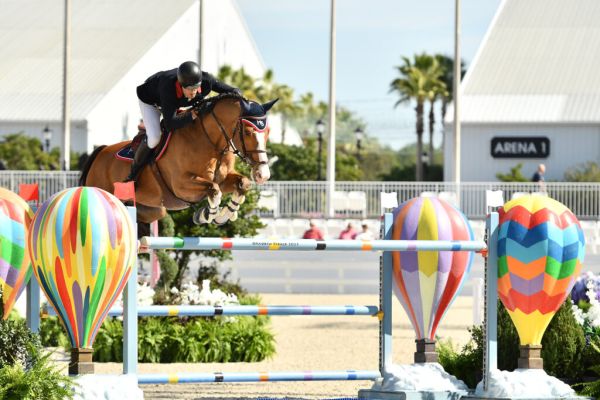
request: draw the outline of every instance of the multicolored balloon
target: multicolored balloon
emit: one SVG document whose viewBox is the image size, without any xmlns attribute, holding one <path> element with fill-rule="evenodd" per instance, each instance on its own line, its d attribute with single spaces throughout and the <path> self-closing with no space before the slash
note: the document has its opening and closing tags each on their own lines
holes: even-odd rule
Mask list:
<svg viewBox="0 0 600 400">
<path fill-rule="evenodd" d="M 4 188 L 0 188 L 0 286 L 3 292 L 4 312 L 4 319 L 7 319 L 15 303 L 25 288 L 31 276 L 31 263 L 26 244 L 30 225 L 35 215 L 29 204 L 16 194 Z"/>
<path fill-rule="evenodd" d="M 67 332 L 73 348 L 91 347 L 98 330 L 111 307 L 118 298 L 127 282 L 133 264 L 136 258 L 136 239 L 134 227 L 125 206 L 115 197 L 106 191 L 91 187 L 77 187 L 61 191 L 45 201 L 36 214 L 30 232 L 29 249 L 35 274 L 49 301 L 55 309 Z"/>
<path fill-rule="evenodd" d="M 544 332 L 551 320 L 570 292 L 580 272 L 584 257 L 585 239 L 579 222 L 573 213 L 560 202 L 544 196 L 528 195 L 508 202 L 499 211 L 498 260 L 498 290 L 499 296 L 515 324 L 522 345 L 540 345 Z"/>
<path fill-rule="evenodd" d="M 405 251 L 392 253 L 393 261 L 394 291 L 410 319 L 418 339 L 435 339 L 435 333 L 444 314 L 467 278 L 471 267 L 473 253 L 468 251 Z M 473 232 L 467 219 L 461 212 L 446 201 L 436 198 L 419 197 L 410 200 L 400 205 L 394 212 L 394 222 L 392 239 L 399 240 L 474 240 Z"/>
</svg>

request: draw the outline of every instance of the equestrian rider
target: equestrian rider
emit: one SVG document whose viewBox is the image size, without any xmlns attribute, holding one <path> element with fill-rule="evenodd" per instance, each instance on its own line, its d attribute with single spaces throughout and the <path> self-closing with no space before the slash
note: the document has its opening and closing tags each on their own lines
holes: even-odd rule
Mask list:
<svg viewBox="0 0 600 400">
<path fill-rule="evenodd" d="M 219 93 L 228 93 L 233 92 L 241 95 L 241 91 L 218 80 L 208 73 L 201 70 L 195 62 L 189 61 L 183 63 L 177 68 L 171 70 L 158 72 L 151 76 L 141 85 L 137 87 L 137 94 L 143 120 L 146 130 L 147 142 L 142 141 L 136 151 L 129 175 L 125 181 L 135 181 L 142 169 L 152 158 L 153 150 L 160 142 L 161 133 L 160 120 L 161 114 L 169 131 L 180 128 L 194 121 L 198 116 L 195 109 L 188 113 L 176 113 L 180 108 L 193 106 L 196 102 L 203 99 L 212 91 Z"/>
</svg>

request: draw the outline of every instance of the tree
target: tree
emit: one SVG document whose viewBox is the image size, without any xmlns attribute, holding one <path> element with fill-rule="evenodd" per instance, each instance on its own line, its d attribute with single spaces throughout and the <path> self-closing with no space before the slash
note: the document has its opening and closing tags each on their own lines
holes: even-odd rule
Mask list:
<svg viewBox="0 0 600 400">
<path fill-rule="evenodd" d="M 215 224 L 201 225 L 195 225 L 192 221 L 192 216 L 195 210 L 194 206 L 181 211 L 168 212 L 174 224 L 169 221 L 162 224 L 161 228 L 166 229 L 169 233 L 173 232 L 173 236 L 184 237 L 252 237 L 258 233 L 258 229 L 263 227 L 259 217 L 253 213 L 258 200 L 258 193 L 255 188 L 246 193 L 245 202 L 240 205 L 238 220 L 219 226 Z M 188 269 L 192 256 L 200 254 L 213 260 L 201 260 L 201 268 L 204 262 L 211 264 L 217 261 L 231 259 L 231 252 L 219 250 L 201 251 L 180 251 L 176 250 L 172 252 L 178 268 L 174 275 L 172 268 L 165 269 L 163 277 L 161 274 L 161 285 L 167 290 L 171 282 L 180 288 Z M 238 163 L 236 167 L 241 173 L 247 175 L 250 169 L 246 166 Z M 221 204 L 226 204 L 231 195 L 225 195 Z M 207 204 L 205 199 L 198 207 L 202 207 Z"/>
<path fill-rule="evenodd" d="M 54 170 L 59 169 L 60 163 L 60 150 L 57 148 L 52 149 L 50 153 L 44 153 L 42 144 L 40 140 L 36 138 L 27 136 L 21 133 L 16 134 L 10 134 L 4 137 L 4 140 L 0 144 L 0 158 L 6 169 L 13 170 Z M 78 157 L 72 157 L 70 158 L 76 162 Z"/>
<path fill-rule="evenodd" d="M 269 143 L 268 147 L 268 151 L 279 158 L 271 167 L 271 180 L 298 180 L 300 181 L 317 179 L 317 164 L 316 141 L 310 138 L 305 146 L 292 146 L 281 144 Z M 338 146 L 336 160 L 336 180 L 345 181 L 355 181 L 360 180 L 362 176 L 362 172 L 358 167 L 357 161 L 354 155 L 348 153 L 344 146 Z"/>
<path fill-rule="evenodd" d="M 404 64 L 396 67 L 400 76 L 392 81 L 390 85 L 390 92 L 397 92 L 400 97 L 395 106 L 402 104 L 402 103 L 416 101 L 416 122 L 417 148 L 416 180 L 419 181 L 423 180 L 423 167 L 422 160 L 423 144 L 422 137 L 424 128 L 423 124 L 424 104 L 426 100 L 432 97 L 436 89 L 440 84 L 439 76 L 440 74 L 437 62 L 435 59 L 425 62 L 426 55 L 415 55 L 415 63 L 406 57 L 402 57 Z"/>
<path fill-rule="evenodd" d="M 287 127 L 287 119 L 300 113 L 300 107 L 293 100 L 294 93 L 292 88 L 286 85 L 282 85 L 275 82 L 274 77 L 274 72 L 269 68 L 264 74 L 261 80 L 259 81 L 255 91 L 257 97 L 260 102 L 265 102 L 278 98 L 278 102 L 273 107 L 272 112 L 281 113 L 282 121 L 281 143 L 285 143 L 285 134 Z"/>
<path fill-rule="evenodd" d="M 434 162 L 434 148 L 433 141 L 435 122 L 435 103 L 438 99 L 448 95 L 448 88 L 441 78 L 443 74 L 443 70 L 440 65 L 437 58 L 424 53 L 419 55 L 414 56 L 414 66 L 425 73 L 424 74 L 428 77 L 430 88 L 427 93 L 427 99 L 430 105 L 429 116 L 429 150 L 428 152 L 430 161 L 429 162 L 432 166 Z"/>
<path fill-rule="evenodd" d="M 239 69 L 235 70 L 229 65 L 224 65 L 218 70 L 217 78 L 223 82 L 238 88 L 242 91 L 245 97 L 250 98 L 257 98 L 256 89 L 256 83 L 254 78 L 246 73 L 243 67 Z"/>
<path fill-rule="evenodd" d="M 600 182 L 600 164 L 593 162 L 587 162 L 587 163 L 578 165 L 578 166 L 571 168 L 565 172 L 565 180 L 569 182 Z"/>
<path fill-rule="evenodd" d="M 434 56 L 437 61 L 441 69 L 442 73 L 439 79 L 443 82 L 447 89 L 447 93 L 441 97 L 442 101 L 441 112 L 442 120 L 444 119 L 447 110 L 447 106 L 453 99 L 454 71 L 454 58 L 446 55 L 441 54 L 437 54 Z M 461 81 L 464 76 L 466 72 L 465 62 L 461 59 Z"/>
<path fill-rule="evenodd" d="M 524 164 L 520 163 L 510 169 L 510 172 L 506 174 L 500 173 L 496 174 L 497 179 L 503 182 L 527 182 L 531 181 L 523 175 L 521 170 Z"/>
<path fill-rule="evenodd" d="M 442 102 L 441 105 L 441 121 L 444 121 L 448 104 L 453 100 L 454 76 L 454 58 L 443 54 L 436 54 L 435 57 L 439 64 L 442 72 L 440 79 L 444 84 L 447 91 L 440 96 Z M 461 81 L 466 71 L 465 62 L 461 59 Z M 446 137 L 442 136 L 442 149 L 444 148 L 445 138 Z"/>
</svg>

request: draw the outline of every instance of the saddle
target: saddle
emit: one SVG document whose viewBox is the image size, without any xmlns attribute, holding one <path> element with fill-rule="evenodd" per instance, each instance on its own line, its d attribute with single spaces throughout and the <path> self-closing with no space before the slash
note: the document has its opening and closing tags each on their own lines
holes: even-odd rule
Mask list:
<svg viewBox="0 0 600 400">
<path fill-rule="evenodd" d="M 115 155 L 116 158 L 127 162 L 133 162 L 135 152 L 141 143 L 146 140 L 146 130 L 141 128 L 129 144 L 126 145 L 118 151 Z M 165 152 L 173 132 L 168 132 L 163 122 L 165 120 L 161 120 L 161 138 L 159 144 L 155 147 L 152 159 L 155 161 L 159 160 Z"/>
</svg>

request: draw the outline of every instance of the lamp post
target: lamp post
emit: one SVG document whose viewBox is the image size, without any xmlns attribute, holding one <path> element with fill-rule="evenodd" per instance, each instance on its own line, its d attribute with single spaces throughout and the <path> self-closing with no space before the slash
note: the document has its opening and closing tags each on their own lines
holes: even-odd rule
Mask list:
<svg viewBox="0 0 600 400">
<path fill-rule="evenodd" d="M 318 181 L 322 180 L 321 170 L 322 170 L 321 166 L 322 160 L 322 148 L 323 134 L 325 129 L 325 125 L 323 121 L 320 119 L 316 122 L 316 128 L 318 144 L 318 152 L 317 169 L 318 167 L 317 175 L 317 179 Z"/>
<path fill-rule="evenodd" d="M 365 135 L 363 131 L 360 127 L 357 127 L 354 132 L 356 139 L 356 149 L 357 153 L 356 154 L 356 159 L 361 160 L 360 152 L 362 147 L 362 140 L 364 139 Z"/>
<path fill-rule="evenodd" d="M 43 138 L 45 146 L 45 150 L 48 154 L 50 151 L 50 143 L 53 133 L 52 129 L 50 129 L 48 125 L 46 125 L 42 132 L 43 134 Z"/>
</svg>

